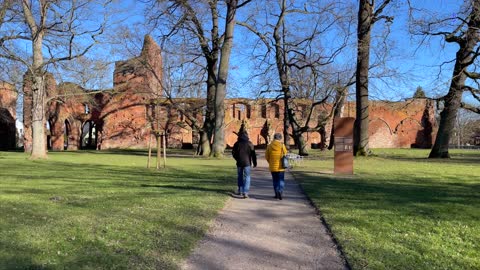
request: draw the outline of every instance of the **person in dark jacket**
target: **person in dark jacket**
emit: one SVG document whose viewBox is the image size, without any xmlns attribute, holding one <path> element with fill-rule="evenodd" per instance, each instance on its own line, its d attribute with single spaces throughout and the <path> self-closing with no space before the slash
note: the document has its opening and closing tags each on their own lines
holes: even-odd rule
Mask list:
<svg viewBox="0 0 480 270">
<path fill-rule="evenodd" d="M 253 167 L 257 167 L 257 161 L 254 146 L 249 140 L 248 136 L 246 132 L 242 132 L 238 134 L 238 140 L 234 145 L 232 150 L 232 154 L 235 160 L 236 160 L 237 172 L 238 196 L 242 194 L 243 198 L 248 198 L 248 194 L 250 186 L 250 178 L 251 166 L 253 163 Z"/>
</svg>

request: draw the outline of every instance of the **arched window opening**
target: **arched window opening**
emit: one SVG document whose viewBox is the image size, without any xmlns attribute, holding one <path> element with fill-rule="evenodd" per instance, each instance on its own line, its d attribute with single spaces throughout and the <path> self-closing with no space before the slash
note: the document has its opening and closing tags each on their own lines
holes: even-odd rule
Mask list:
<svg viewBox="0 0 480 270">
<path fill-rule="evenodd" d="M 274 118 L 278 118 L 276 119 L 280 118 L 280 110 L 279 105 L 274 103 L 273 105 L 272 103 L 272 108 L 274 111 Z"/>
<path fill-rule="evenodd" d="M 81 148 L 84 149 L 96 149 L 97 143 L 97 139 L 96 124 L 92 121 L 88 121 L 83 124 L 81 138 Z"/>
<path fill-rule="evenodd" d="M 69 139 L 71 132 L 71 128 L 70 124 L 68 120 L 66 120 L 65 119 L 63 128 L 64 134 L 63 133 L 64 141 L 64 150 L 67 150 L 68 148 L 69 143 Z"/>
<path fill-rule="evenodd" d="M 52 128 L 53 124 L 50 122 L 53 120 L 48 119 L 50 120 L 46 121 L 46 126 L 47 142 L 47 149 L 50 150 L 52 149 Z"/>
<path fill-rule="evenodd" d="M 263 118 L 267 118 L 267 103 L 266 105 L 265 103 L 261 105 L 261 117 Z"/>
<path fill-rule="evenodd" d="M 250 107 L 251 106 L 240 103 L 238 103 L 232 105 L 232 116 L 233 118 L 238 120 L 242 120 L 246 118 L 249 119 L 250 117 Z"/>
</svg>

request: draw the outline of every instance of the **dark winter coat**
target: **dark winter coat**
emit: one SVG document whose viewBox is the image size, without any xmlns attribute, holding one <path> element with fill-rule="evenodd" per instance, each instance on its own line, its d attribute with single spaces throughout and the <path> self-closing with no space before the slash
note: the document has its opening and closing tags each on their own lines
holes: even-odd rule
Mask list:
<svg viewBox="0 0 480 270">
<path fill-rule="evenodd" d="M 237 142 L 234 145 L 232 150 L 232 154 L 236 162 L 237 167 L 245 167 L 253 165 L 255 168 L 257 165 L 257 161 L 254 146 L 249 140 L 248 136 L 245 134 L 241 134 L 238 138 Z"/>
</svg>

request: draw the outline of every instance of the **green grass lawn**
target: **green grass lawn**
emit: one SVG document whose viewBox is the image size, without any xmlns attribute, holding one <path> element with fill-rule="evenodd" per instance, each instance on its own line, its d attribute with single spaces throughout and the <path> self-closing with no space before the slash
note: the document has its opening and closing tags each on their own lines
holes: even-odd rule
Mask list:
<svg viewBox="0 0 480 270">
<path fill-rule="evenodd" d="M 332 176 L 333 162 L 330 153 L 317 155 L 294 169 L 294 175 L 302 184 L 306 192 L 319 209 L 342 248 L 353 269 L 480 269 L 480 150 L 450 150 L 453 158 L 449 160 L 427 160 L 429 150 L 396 150 L 376 149 L 373 157 L 354 159 L 355 176 Z"/>
<path fill-rule="evenodd" d="M 0 269 L 175 269 L 184 257 L 188 255 L 196 241 L 202 237 L 209 224 L 226 201 L 228 192 L 232 191 L 236 185 L 235 165 L 232 159 L 215 160 L 188 157 L 168 158 L 167 163 L 168 167 L 159 171 L 145 168 L 147 160 L 144 152 L 139 151 L 93 152 L 50 152 L 47 161 L 30 161 L 24 153 L 0 152 Z"/>
</svg>

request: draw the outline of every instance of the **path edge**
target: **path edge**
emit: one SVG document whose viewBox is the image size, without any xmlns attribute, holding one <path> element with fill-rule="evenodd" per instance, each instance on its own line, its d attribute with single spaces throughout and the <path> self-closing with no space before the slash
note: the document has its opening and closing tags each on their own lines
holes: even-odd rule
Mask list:
<svg viewBox="0 0 480 270">
<path fill-rule="evenodd" d="M 298 185 L 302 194 L 303 194 L 308 202 L 315 210 L 316 214 L 319 218 L 322 224 L 325 226 L 327 233 L 331 238 L 336 247 L 337 251 L 338 250 L 343 261 L 345 266 L 346 266 L 347 270 L 352 270 L 352 268 L 346 256 L 342 246 L 338 241 L 334 234 L 333 233 L 329 224 L 328 224 L 321 211 L 315 204 L 305 191 L 301 183 L 297 178 L 295 175 L 294 171 L 292 171 L 289 167 L 288 172 L 291 174 L 293 179 Z"/>
</svg>

